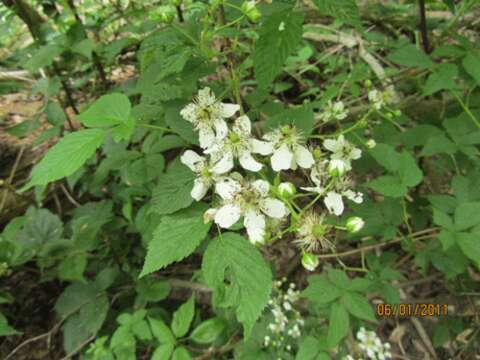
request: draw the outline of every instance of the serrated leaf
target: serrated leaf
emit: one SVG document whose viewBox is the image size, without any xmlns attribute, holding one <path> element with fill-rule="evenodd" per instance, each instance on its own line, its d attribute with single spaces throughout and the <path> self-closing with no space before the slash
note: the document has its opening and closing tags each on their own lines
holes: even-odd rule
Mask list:
<svg viewBox="0 0 480 360">
<path fill-rule="evenodd" d="M 383 144 L 378 143 L 373 149 L 369 150 L 369 154 L 382 166 L 387 170 L 391 172 L 397 171 L 399 164 L 398 165 L 399 159 L 399 155 L 391 145 Z"/>
<path fill-rule="evenodd" d="M 434 63 L 431 60 L 428 55 L 423 52 L 414 45 L 409 44 L 396 50 L 389 55 L 388 59 L 400 65 L 408 67 L 417 67 L 421 69 L 426 69 L 432 67 Z"/>
<path fill-rule="evenodd" d="M 188 332 L 189 328 L 194 316 L 195 310 L 195 300 L 193 295 L 188 301 L 181 305 L 177 311 L 173 315 L 171 327 L 173 332 L 177 338 L 183 337 Z"/>
<path fill-rule="evenodd" d="M 455 230 L 460 231 L 465 230 L 478 224 L 480 224 L 480 202 L 467 202 L 461 204 L 456 208 L 455 213 Z"/>
<path fill-rule="evenodd" d="M 412 187 L 418 185 L 422 181 L 423 175 L 422 171 L 418 167 L 414 158 L 408 152 L 404 150 L 400 155 L 398 159 L 399 161 L 399 166 L 398 171 L 402 182 L 405 186 Z"/>
<path fill-rule="evenodd" d="M 462 62 L 462 64 L 467 73 L 475 80 L 477 84 L 480 83 L 480 57 L 475 54 L 471 52 L 469 52 L 465 57 Z"/>
<path fill-rule="evenodd" d="M 37 72 L 42 67 L 50 66 L 55 58 L 63 52 L 63 48 L 57 45 L 53 44 L 48 44 L 50 45 L 45 45 L 39 48 L 33 55 L 25 64 L 25 68 L 33 72 Z"/>
<path fill-rule="evenodd" d="M 191 337 L 192 340 L 200 344 L 206 344 L 213 343 L 216 339 L 224 330 L 226 326 L 225 321 L 219 318 L 215 317 L 207 320 L 198 325 L 192 332 Z"/>
<path fill-rule="evenodd" d="M 172 344 L 162 344 L 156 348 L 152 356 L 151 360 L 161 360 L 170 359 L 170 355 L 173 353 L 174 345 Z"/>
<path fill-rule="evenodd" d="M 191 254 L 205 237 L 210 229 L 211 223 L 205 224 L 203 220 L 203 213 L 206 208 L 203 204 L 195 204 L 192 208 L 180 213 L 162 218 L 161 222 L 155 231 L 152 241 L 148 245 L 148 249 L 145 261 L 140 277 L 141 277 L 165 267 L 174 262 L 179 261 Z"/>
<path fill-rule="evenodd" d="M 356 0 L 312 0 L 322 14 L 327 15 L 340 20 L 357 27 L 361 27 L 361 24 L 358 7 L 357 8 Z"/>
<path fill-rule="evenodd" d="M 407 192 L 407 187 L 401 183 L 400 179 L 395 176 L 384 175 L 386 176 L 381 176 L 369 182 L 367 185 L 374 190 L 384 195 L 394 197 L 403 197 Z"/>
<path fill-rule="evenodd" d="M 177 348 L 176 348 L 172 356 L 171 360 L 191 360 L 192 358 L 189 353 L 187 349 L 183 347 L 179 347 Z"/>
<path fill-rule="evenodd" d="M 152 198 L 152 211 L 160 215 L 170 214 L 187 207 L 194 201 L 190 194 L 195 176 L 193 172 L 189 168 L 177 161 L 170 165 L 165 174 L 160 176 L 156 187 L 154 188 Z"/>
<path fill-rule="evenodd" d="M 250 336 L 253 325 L 259 317 L 268 301 L 272 288 L 272 275 L 269 267 L 257 249 L 246 238 L 234 233 L 225 233 L 211 241 L 204 255 L 202 265 L 202 272 L 205 278 L 207 284 L 215 290 L 224 285 L 225 270 L 229 269 L 230 281 L 236 284 L 239 288 L 239 304 L 236 310 L 238 320 L 243 324 L 246 338 Z"/>
<path fill-rule="evenodd" d="M 127 96 L 119 93 L 115 93 L 109 94 L 103 96 L 98 99 L 77 117 L 86 127 L 108 127 L 126 123 L 129 119 L 131 111 L 131 105 Z"/>
<path fill-rule="evenodd" d="M 302 33 L 303 15 L 289 10 L 290 11 L 278 12 L 268 17 L 262 25 L 259 31 L 260 34 L 254 50 L 253 59 L 255 75 L 259 86 L 264 88 L 269 86 L 281 71 L 284 63 L 288 57 L 296 48 L 300 42 Z"/>
<path fill-rule="evenodd" d="M 96 149 L 103 143 L 104 137 L 104 131 L 100 129 L 86 129 L 68 134 L 49 150 L 40 162 L 33 168 L 30 181 L 20 191 L 24 191 L 36 185 L 46 185 L 51 182 L 68 176 L 72 174 L 77 170 L 94 154 Z"/>
<path fill-rule="evenodd" d="M 302 292 L 302 296 L 307 298 L 311 301 L 315 303 L 321 304 L 325 304 L 330 302 L 340 297 L 342 293 L 341 289 L 332 284 L 325 276 L 321 275 L 313 275 L 308 278 L 309 286 Z"/>
<path fill-rule="evenodd" d="M 439 91 L 444 89 L 449 90 L 455 89 L 455 79 L 458 74 L 458 70 L 456 65 L 448 63 L 442 63 L 435 70 L 428 78 L 424 86 L 423 91 L 423 96 L 428 96 L 433 94 Z"/>
<path fill-rule="evenodd" d="M 162 320 L 152 318 L 148 318 L 153 335 L 155 336 L 160 343 L 165 344 L 174 344 L 175 342 L 175 338 L 170 329 Z"/>
<path fill-rule="evenodd" d="M 358 318 L 364 320 L 375 322 L 377 322 L 372 308 L 370 304 L 367 299 L 363 296 L 357 293 L 351 292 L 346 292 L 342 298 L 342 301 L 349 313 Z"/>
<path fill-rule="evenodd" d="M 466 233 L 462 232 L 456 234 L 456 241 L 458 245 L 466 257 L 467 257 L 476 264 L 477 267 L 480 268 L 480 238 L 478 233 Z"/>
<path fill-rule="evenodd" d="M 331 307 L 329 318 L 329 322 L 327 338 L 328 344 L 332 347 L 336 346 L 340 341 L 347 334 L 349 327 L 349 316 L 347 311 L 345 307 L 340 303 L 333 303 Z"/>
</svg>

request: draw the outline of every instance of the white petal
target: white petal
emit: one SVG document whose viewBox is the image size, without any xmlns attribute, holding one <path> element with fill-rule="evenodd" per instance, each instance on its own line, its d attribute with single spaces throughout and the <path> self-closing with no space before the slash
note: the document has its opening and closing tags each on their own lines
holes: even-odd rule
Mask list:
<svg viewBox="0 0 480 360">
<path fill-rule="evenodd" d="M 244 169 L 249 170 L 255 172 L 260 171 L 263 166 L 262 164 L 258 162 L 252 157 L 251 153 L 247 151 L 244 151 L 240 153 L 239 157 L 239 161 L 241 165 Z"/>
<path fill-rule="evenodd" d="M 213 208 L 209 208 L 209 209 L 205 211 L 203 215 L 203 219 L 205 224 L 210 222 L 213 221 L 216 214 L 218 210 L 219 209 Z"/>
<path fill-rule="evenodd" d="M 220 116 L 224 118 L 228 118 L 232 116 L 238 111 L 239 111 L 240 107 L 239 105 L 235 104 L 224 103 L 220 103 Z"/>
<path fill-rule="evenodd" d="M 228 134 L 228 128 L 226 122 L 222 119 L 217 119 L 216 121 L 215 119 L 214 125 L 216 134 L 216 138 L 220 140 L 225 138 Z"/>
<path fill-rule="evenodd" d="M 261 209 L 264 213 L 270 217 L 280 219 L 278 218 L 282 218 L 288 214 L 288 210 L 284 204 L 284 203 L 279 200 L 271 198 L 266 198 L 261 204 Z"/>
<path fill-rule="evenodd" d="M 201 147 L 205 149 L 206 148 L 208 148 L 214 144 L 215 139 L 215 135 L 212 129 L 210 128 L 201 128 L 199 131 L 199 142 Z"/>
<path fill-rule="evenodd" d="M 295 154 L 295 159 L 299 166 L 303 168 L 311 168 L 312 166 L 315 162 L 313 157 L 309 150 L 303 146 L 300 145 L 296 147 Z"/>
<path fill-rule="evenodd" d="M 232 204 L 227 204 L 218 209 L 215 215 L 214 220 L 220 227 L 225 228 L 229 228 L 238 221 L 241 215 L 241 210 L 239 206 Z"/>
<path fill-rule="evenodd" d="M 361 156 L 362 151 L 358 148 L 353 148 L 350 153 L 350 158 L 354 160 L 359 159 Z"/>
<path fill-rule="evenodd" d="M 243 115 L 236 119 L 234 124 L 233 127 L 233 131 L 239 134 L 240 135 L 242 135 L 246 136 L 251 134 L 251 122 L 247 115 Z"/>
<path fill-rule="evenodd" d="M 255 139 L 251 139 L 250 142 L 252 148 L 252 152 L 255 153 L 263 155 L 268 155 L 272 153 L 273 152 L 273 148 L 272 144 L 268 142 Z"/>
<path fill-rule="evenodd" d="M 181 110 L 180 113 L 183 118 L 188 121 L 195 124 L 197 121 L 196 113 L 197 107 L 195 104 L 191 103 L 190 103 Z"/>
<path fill-rule="evenodd" d="M 261 197 L 266 197 L 268 194 L 270 189 L 270 185 L 267 181 L 263 180 L 257 180 L 251 183 L 252 188 L 256 190 Z"/>
<path fill-rule="evenodd" d="M 193 189 L 192 187 L 191 194 L 192 198 L 196 200 L 197 201 L 199 201 L 204 197 L 208 190 L 208 187 L 206 183 L 201 179 L 195 179 Z"/>
<path fill-rule="evenodd" d="M 186 150 L 183 154 L 180 159 L 182 163 L 188 167 L 193 171 L 197 171 L 199 164 L 202 168 L 204 166 L 204 162 L 205 158 L 199 155 L 195 152 L 191 150 Z"/>
<path fill-rule="evenodd" d="M 344 207 L 343 201 L 341 195 L 334 192 L 328 192 L 325 198 L 324 197 L 324 202 L 329 212 L 334 214 L 337 216 L 341 215 L 343 213 Z"/>
<path fill-rule="evenodd" d="M 332 152 L 336 152 L 338 149 L 337 140 L 331 139 L 326 139 L 323 143 L 323 147 L 324 147 L 328 150 Z"/>
<path fill-rule="evenodd" d="M 245 215 L 244 224 L 246 228 L 250 241 L 254 244 L 259 242 L 263 244 L 265 233 L 265 218 L 263 215 L 252 210 L 249 210 Z"/>
<path fill-rule="evenodd" d="M 359 192 L 355 192 L 351 190 L 347 190 L 343 192 L 343 195 L 347 197 L 349 200 L 353 201 L 358 204 L 362 203 L 363 201 L 363 194 Z"/>
<path fill-rule="evenodd" d="M 241 191 L 241 187 L 240 183 L 230 178 L 224 178 L 222 179 L 216 183 L 215 188 L 215 192 L 221 196 L 223 200 L 232 200 L 237 193 Z"/>
<path fill-rule="evenodd" d="M 233 156 L 231 152 L 226 152 L 222 154 L 223 156 L 215 163 L 211 169 L 212 172 L 218 175 L 223 174 L 224 174 L 232 169 L 234 165 L 233 162 Z"/>
<path fill-rule="evenodd" d="M 276 150 L 271 158 L 271 162 L 272 168 L 275 171 L 286 170 L 291 168 L 293 157 L 293 155 L 286 144 L 283 144 L 280 148 Z"/>
</svg>

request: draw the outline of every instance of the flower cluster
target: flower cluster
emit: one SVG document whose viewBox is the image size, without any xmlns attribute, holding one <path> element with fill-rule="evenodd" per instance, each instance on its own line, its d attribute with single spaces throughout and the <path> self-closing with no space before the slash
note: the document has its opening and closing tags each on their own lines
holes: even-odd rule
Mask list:
<svg viewBox="0 0 480 360">
<path fill-rule="evenodd" d="M 267 162 L 274 172 L 301 169 L 310 170 L 310 178 L 314 186 L 308 186 L 301 188 L 322 198 L 328 211 L 337 216 L 342 214 L 345 207 L 342 199 L 346 198 L 358 203 L 362 201 L 362 194 L 352 190 L 352 180 L 347 174 L 351 169 L 351 162 L 361 157 L 361 150 L 353 146 L 341 134 L 335 139 L 328 139 L 323 142 L 323 148 L 329 152 L 323 154 L 322 149 L 309 149 L 301 131 L 292 125 L 281 125 L 257 139 L 252 133 L 252 125 L 248 115 L 240 115 L 228 125 L 226 120 L 235 116 L 240 109 L 239 105 L 219 102 L 208 87 L 199 91 L 194 101 L 181 110 L 181 115 L 192 124 L 199 135 L 199 143 L 204 155 L 188 150 L 181 157 L 182 163 L 189 167 L 196 175 L 191 195 L 198 202 L 213 188 L 219 199 L 215 206 L 207 210 L 204 216 L 205 221 L 214 221 L 220 228 L 230 228 L 242 218 L 249 238 L 252 243 L 265 243 L 272 223 L 277 227 L 293 210 L 291 198 L 296 190 L 292 183 L 281 183 L 274 186 L 265 180 L 265 176 L 251 176 L 265 168 Z M 307 243 L 306 248 L 310 251 L 317 251 L 320 247 L 324 248 L 329 246 L 319 233 L 317 228 L 315 238 L 311 236 L 312 229 L 311 220 L 307 217 L 299 228 L 299 241 Z M 329 116 L 340 120 L 347 115 L 342 103 L 329 104 Z M 244 177 L 234 170 L 236 162 L 250 174 Z M 261 157 L 268 157 L 269 161 L 265 160 Z"/>
<path fill-rule="evenodd" d="M 300 293 L 296 288 L 295 283 L 290 283 L 286 292 L 282 288 L 286 280 L 285 278 L 275 282 L 273 288 L 273 294 L 268 303 L 269 310 L 272 316 L 272 321 L 268 326 L 269 335 L 264 336 L 263 344 L 266 348 L 271 347 L 278 353 L 292 350 L 291 345 L 292 340 L 300 338 L 301 334 L 301 329 L 304 325 L 304 322 L 299 311 L 295 309 L 295 303 L 298 301 Z"/>
<path fill-rule="evenodd" d="M 358 348 L 365 357 L 365 359 L 378 360 L 382 360 L 391 359 L 392 357 L 390 350 L 391 347 L 389 343 L 383 343 L 376 333 L 372 331 L 368 331 L 362 326 L 356 334 Z M 354 356 L 348 355 L 344 360 L 355 360 Z"/>
</svg>

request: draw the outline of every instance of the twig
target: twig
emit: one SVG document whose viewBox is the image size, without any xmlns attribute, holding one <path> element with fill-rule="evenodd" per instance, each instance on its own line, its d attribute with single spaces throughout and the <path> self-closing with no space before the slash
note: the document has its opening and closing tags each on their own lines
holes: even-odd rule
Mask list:
<svg viewBox="0 0 480 360">
<path fill-rule="evenodd" d="M 209 293 L 213 291 L 212 290 L 206 286 L 205 286 L 201 284 L 188 281 L 180 279 L 168 279 L 168 282 L 174 287 L 186 288 L 192 290 L 201 292 L 205 292 Z"/>
<path fill-rule="evenodd" d="M 25 149 L 25 145 L 23 145 L 20 149 L 18 153 L 10 173 L 8 178 L 7 179 L 6 187 L 3 194 L 2 200 L 0 204 L 0 213 L 1 213 L 3 209 L 6 202 L 7 197 L 9 189 L 12 184 L 15 174 Z"/>
<path fill-rule="evenodd" d="M 398 237 L 390 241 L 362 247 L 355 249 L 339 253 L 331 253 L 317 256 L 320 259 L 324 259 L 346 257 L 351 256 L 360 253 L 370 251 L 384 247 L 401 242 L 405 237 Z M 411 234 L 412 240 L 418 241 L 418 240 L 430 238 L 437 235 L 435 234 L 428 234 L 438 230 L 435 228 L 430 228 L 432 229 L 427 229 L 416 232 Z"/>
<path fill-rule="evenodd" d="M 93 335 L 92 335 L 84 341 L 75 349 L 70 353 L 65 356 L 66 357 L 61 358 L 61 360 L 66 360 L 70 358 L 76 354 L 80 351 L 87 345 L 95 338 L 95 334 Z"/>
<path fill-rule="evenodd" d="M 63 184 L 60 184 L 60 187 L 62 191 L 70 202 L 76 207 L 81 207 L 81 204 L 76 201 Z"/>
<path fill-rule="evenodd" d="M 426 19 L 425 2 L 424 0 L 420 0 L 418 1 L 419 9 L 419 13 L 420 21 L 419 25 L 422 39 L 422 43 L 425 53 L 430 53 L 431 50 L 429 41 L 428 37 Z"/>
</svg>

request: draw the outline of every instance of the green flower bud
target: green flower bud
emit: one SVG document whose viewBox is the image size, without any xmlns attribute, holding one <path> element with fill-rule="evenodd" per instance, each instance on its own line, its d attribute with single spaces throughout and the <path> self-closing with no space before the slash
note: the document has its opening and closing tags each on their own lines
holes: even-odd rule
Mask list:
<svg viewBox="0 0 480 360">
<path fill-rule="evenodd" d="M 365 80 L 364 84 L 366 88 L 370 88 L 372 85 L 372 84 L 371 80 Z"/>
<path fill-rule="evenodd" d="M 296 194 L 296 188 L 293 183 L 287 182 L 283 182 L 278 185 L 278 191 L 279 195 L 285 198 L 288 198 Z"/>
<path fill-rule="evenodd" d="M 313 271 L 318 267 L 319 263 L 318 255 L 317 257 L 315 254 L 309 253 L 304 253 L 301 260 L 302 265 L 305 269 L 309 271 Z"/>
<path fill-rule="evenodd" d="M 322 155 L 322 153 L 321 148 L 317 147 L 313 150 L 313 156 L 315 160 L 317 160 L 321 159 Z"/>
<path fill-rule="evenodd" d="M 347 220 L 346 227 L 347 231 L 351 233 L 355 233 L 359 231 L 364 227 L 365 223 L 363 219 L 355 216 L 356 217 L 351 217 L 348 219 Z"/>
<path fill-rule="evenodd" d="M 345 162 L 341 160 L 334 160 L 336 159 L 329 161 L 328 170 L 330 176 L 335 177 L 340 177 L 344 175 L 347 170 L 347 167 Z"/>
<path fill-rule="evenodd" d="M 255 1 L 246 1 L 242 4 L 241 8 L 243 12 L 251 22 L 256 22 L 260 19 L 261 15 L 260 11 L 256 8 L 255 3 Z"/>
<path fill-rule="evenodd" d="M 402 112 L 401 111 L 397 109 L 397 111 L 396 109 L 393 113 L 394 116 L 398 117 L 402 115 Z"/>
<path fill-rule="evenodd" d="M 376 146 L 376 141 L 373 139 L 369 139 L 365 144 L 367 148 L 372 149 Z"/>
</svg>

